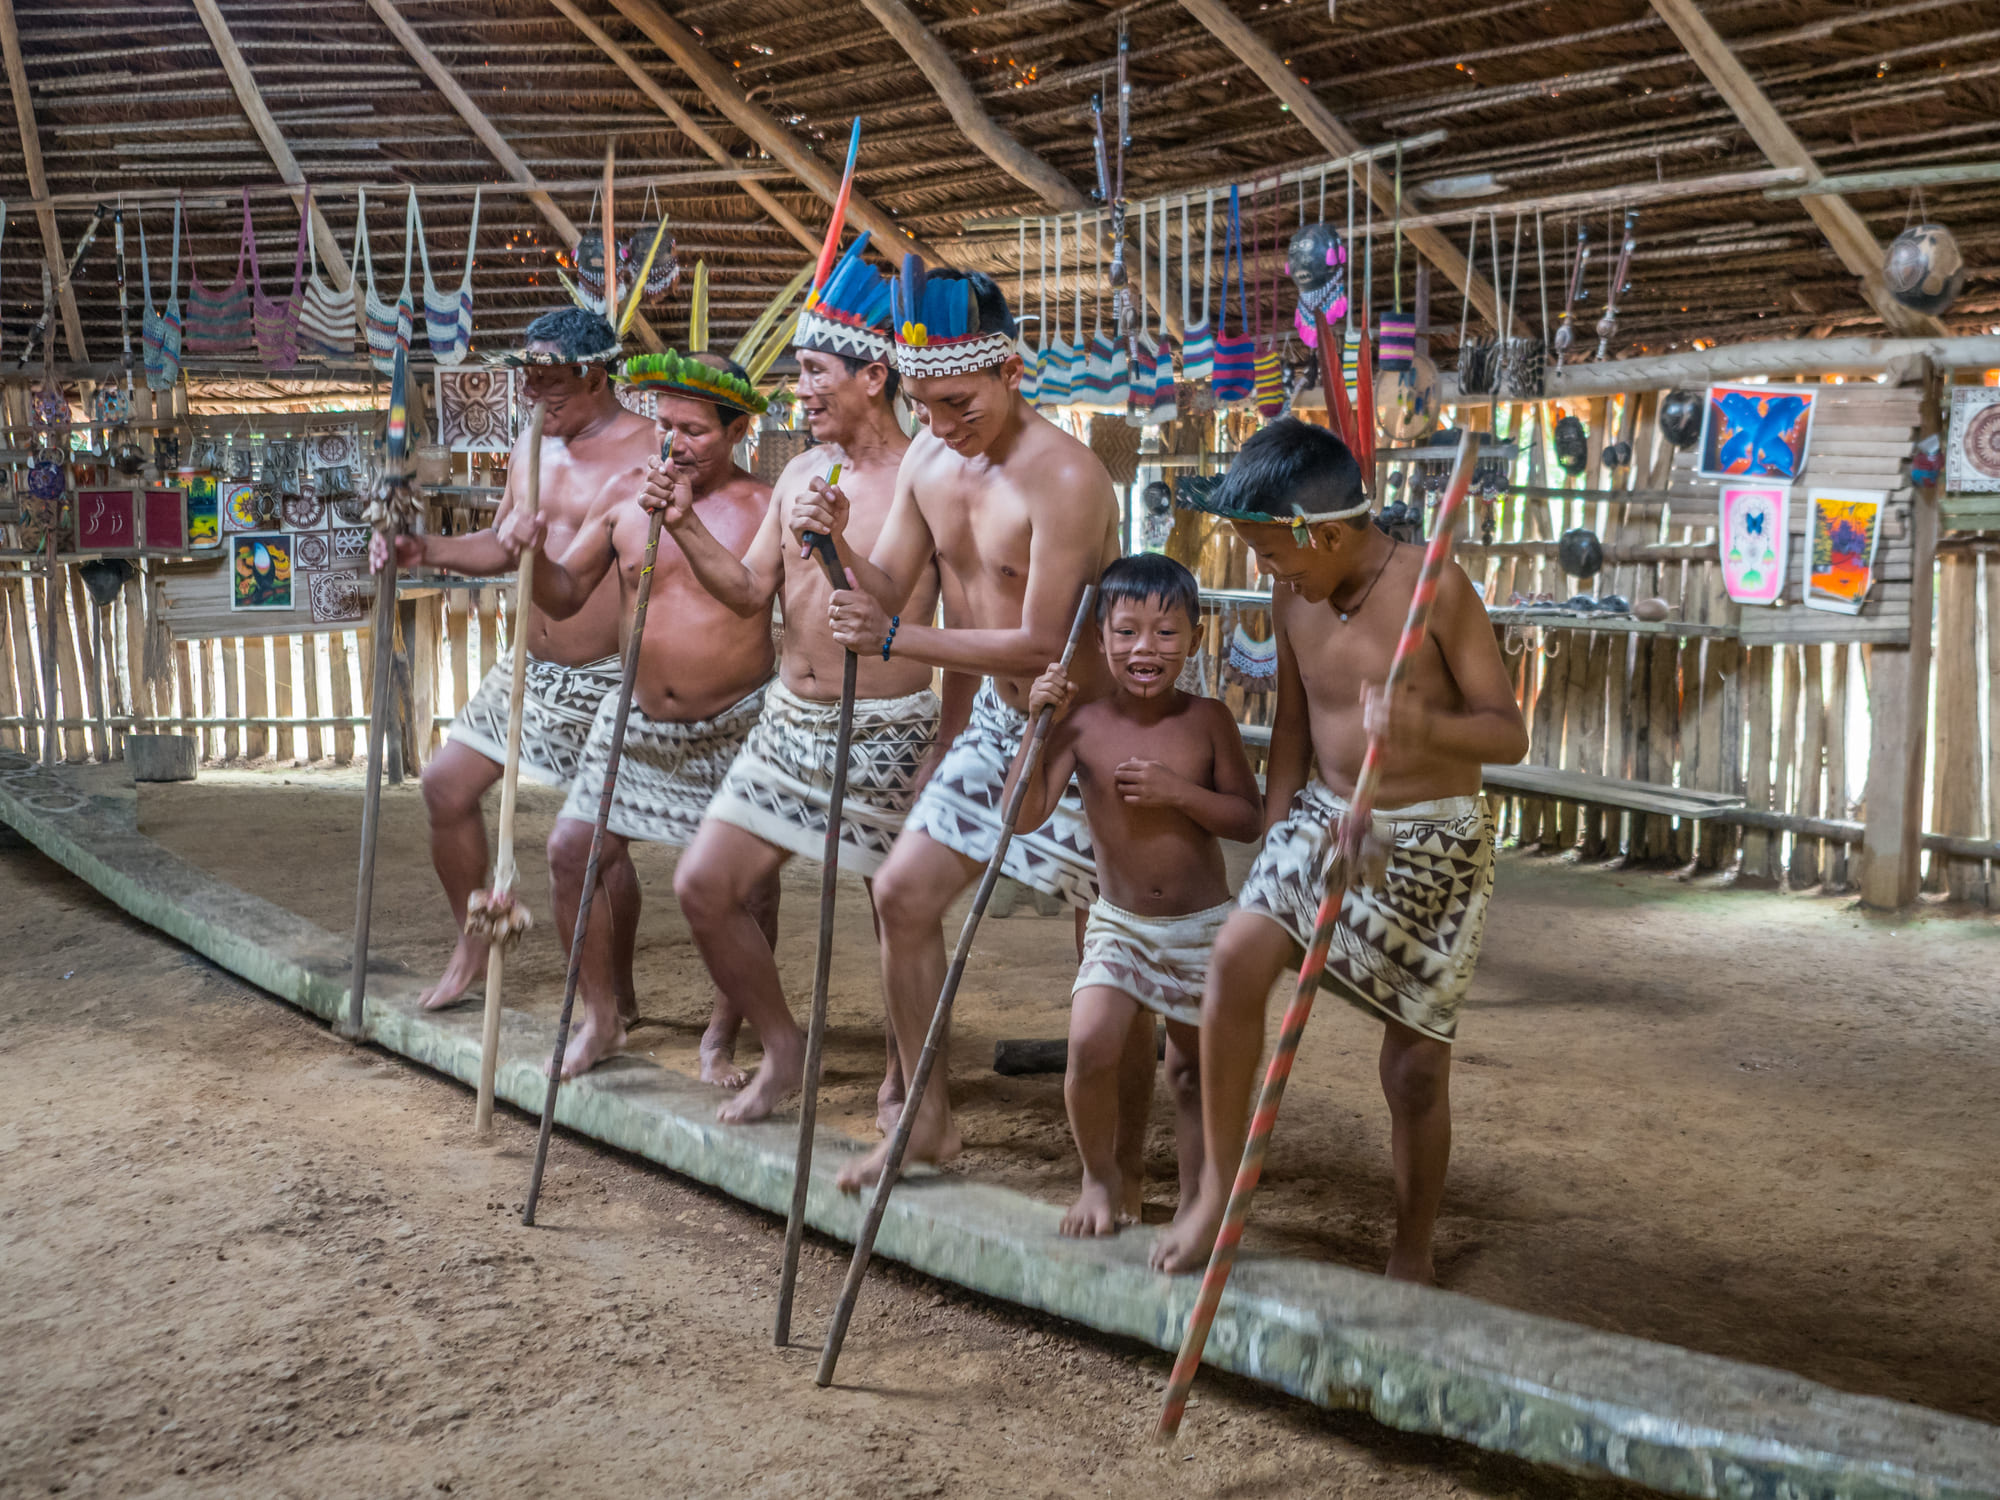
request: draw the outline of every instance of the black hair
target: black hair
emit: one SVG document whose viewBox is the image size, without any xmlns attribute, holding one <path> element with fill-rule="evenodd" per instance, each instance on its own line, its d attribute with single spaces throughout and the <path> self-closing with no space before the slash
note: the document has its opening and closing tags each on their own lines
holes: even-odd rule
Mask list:
<svg viewBox="0 0 2000 1500">
<path fill-rule="evenodd" d="M 1018 326 L 1002 289 L 991 277 L 976 271 L 963 272 L 966 281 L 972 286 L 977 303 L 982 333 L 1003 332 L 1011 338 L 1019 338 Z"/>
<path fill-rule="evenodd" d="M 1156 598 L 1166 609 L 1181 608 L 1193 626 L 1200 623 L 1199 585 L 1194 575 L 1181 563 L 1161 553 L 1149 552 L 1122 557 L 1109 564 L 1102 573 L 1094 606 L 1096 619 L 1101 625 L 1108 617 L 1113 604 L 1123 601 L 1141 602 Z"/>
<path fill-rule="evenodd" d="M 557 344 L 563 357 L 568 360 L 579 360 L 615 347 L 618 341 L 608 321 L 603 316 L 572 305 L 541 314 L 526 327 L 524 338 L 525 342 L 549 342 Z"/>
<path fill-rule="evenodd" d="M 1266 425 L 1243 444 L 1210 499 L 1220 509 L 1258 513 L 1283 523 L 1295 515 L 1345 511 L 1363 503 L 1362 476 L 1357 460 L 1342 440 L 1329 429 L 1284 416 Z M 1366 526 L 1370 519 L 1365 512 L 1351 518 L 1356 526 Z"/>
<path fill-rule="evenodd" d="M 893 405 L 900 387 L 900 374 L 891 355 L 878 359 L 868 359 L 846 354 L 836 354 L 832 357 L 839 359 L 851 377 L 871 364 L 883 365 L 887 373 L 883 389 L 883 399 Z"/>
</svg>

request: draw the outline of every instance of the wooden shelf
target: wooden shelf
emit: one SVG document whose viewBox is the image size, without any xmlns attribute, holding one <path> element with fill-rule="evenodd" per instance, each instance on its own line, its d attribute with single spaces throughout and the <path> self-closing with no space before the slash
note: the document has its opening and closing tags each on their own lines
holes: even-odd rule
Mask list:
<svg viewBox="0 0 2000 1500">
<path fill-rule="evenodd" d="M 1503 791 L 1558 800 L 1581 802 L 1664 816 L 1705 819 L 1744 808 L 1743 796 L 1653 783 L 1628 781 L 1537 765 L 1487 766 L 1483 770 L 1485 785 Z"/>
<path fill-rule="evenodd" d="M 1739 635 L 1738 627 L 1720 624 L 1676 621 L 1648 622 L 1625 616 L 1567 614 L 1525 610 L 1513 606 L 1488 609 L 1489 618 L 1495 624 L 1533 626 L 1549 629 L 1689 638 L 1732 639 Z"/>
</svg>

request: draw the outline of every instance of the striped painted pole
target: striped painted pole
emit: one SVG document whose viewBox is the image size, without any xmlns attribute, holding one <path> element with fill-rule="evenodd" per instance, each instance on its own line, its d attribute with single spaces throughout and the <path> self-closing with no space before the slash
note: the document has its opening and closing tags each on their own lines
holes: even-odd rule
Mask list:
<svg viewBox="0 0 2000 1500">
<path fill-rule="evenodd" d="M 1219 1231 L 1167 1387 L 1155 1437 L 1164 1441 L 1177 1435 L 1191 1387 L 1236 1254 L 1299 1043 L 1312 1010 L 1341 908 L 1371 817 L 1382 757 L 1381 741 L 1371 735 L 1348 811 L 1340 823 L 1311 942 L 1301 966 L 1296 991 L 1283 1016 L 1279 1038 L 1254 1112 L 1244 1152 Z M 1468 492 L 1478 449 L 1478 435 L 1468 427 L 1463 435 L 1452 478 L 1432 521 L 1432 531 L 1404 626 L 1384 686 L 1385 695 L 1395 693 L 1407 665 L 1426 639 L 1429 615 L 1450 550 L 1458 516 Z"/>
</svg>

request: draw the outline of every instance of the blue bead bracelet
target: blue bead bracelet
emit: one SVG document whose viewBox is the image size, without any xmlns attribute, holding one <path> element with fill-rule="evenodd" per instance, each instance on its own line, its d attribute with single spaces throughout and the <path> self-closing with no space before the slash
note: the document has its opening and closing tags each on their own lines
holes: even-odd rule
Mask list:
<svg viewBox="0 0 2000 1500">
<path fill-rule="evenodd" d="M 900 616 L 891 616 L 890 627 L 881 648 L 882 659 L 886 662 L 890 660 L 891 654 L 891 647 L 900 623 Z"/>
</svg>

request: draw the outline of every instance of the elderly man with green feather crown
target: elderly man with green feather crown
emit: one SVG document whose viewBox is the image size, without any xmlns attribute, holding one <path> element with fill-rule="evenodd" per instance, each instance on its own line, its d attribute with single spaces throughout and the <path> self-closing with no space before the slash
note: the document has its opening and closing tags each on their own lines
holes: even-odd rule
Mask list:
<svg viewBox="0 0 2000 1500">
<path fill-rule="evenodd" d="M 889 517 L 899 468 L 910 445 L 894 411 L 897 387 L 887 278 L 861 258 L 869 237 L 863 233 L 808 298 L 795 333 L 798 405 L 816 445 L 792 460 L 777 481 L 761 527 L 747 550 L 733 548 L 713 533 L 687 485 L 671 474 L 654 476 L 646 504 L 657 507 L 696 578 L 720 601 L 746 618 L 763 620 L 780 597 L 785 625 L 777 678 L 766 691 L 762 714 L 676 869 L 675 893 L 725 1004 L 757 1029 L 763 1054 L 754 1078 L 717 1112 L 725 1122 L 763 1119 L 800 1086 L 804 1041 L 787 1004 L 771 944 L 757 920 L 757 895 L 793 855 L 822 859 L 830 807 L 845 650 L 827 625 L 832 585 L 819 559 L 792 543 L 785 519 L 799 498 L 832 489 L 847 509 L 846 533 L 855 546 L 871 548 Z M 934 762 L 940 712 L 928 663 L 871 651 L 859 659 L 838 858 L 840 868 L 870 881 L 889 853 Z M 904 612 L 910 619 L 931 620 L 939 593 L 938 567 L 933 557 L 920 564 Z M 877 1113 L 892 1126 L 902 1101 L 902 1074 L 892 1035 Z M 946 679 L 962 726 L 975 683 L 963 677 Z"/>
<path fill-rule="evenodd" d="M 886 1004 L 907 1076 L 913 1075 L 947 966 L 942 925 L 947 907 L 973 883 L 999 844 L 1003 785 L 1026 726 L 1025 707 L 1034 679 L 1062 654 L 1082 592 L 1121 551 L 1113 481 L 1089 448 L 1037 414 L 1020 390 L 1023 367 L 1015 321 L 998 286 L 983 275 L 927 272 L 921 258 L 910 255 L 891 293 L 898 371 L 924 425 L 902 461 L 887 518 L 872 536 L 854 526 L 857 510 L 838 487 L 814 489 L 792 506 L 792 532 L 831 535 L 854 587 L 833 593 L 828 614 L 834 639 L 864 656 L 982 677 L 968 722 L 941 758 L 875 882 Z M 1042 829 L 1016 831 L 1004 872 L 1024 884 L 1067 900 L 1082 918 L 1096 897 L 1095 860 L 1074 788 Z M 938 1068 L 915 1109 L 908 1159 L 940 1163 L 961 1149 L 949 1108 L 945 1068 Z M 840 1172 L 841 1187 L 855 1191 L 879 1178 L 887 1142 Z M 1087 647 L 1070 672 L 1086 699 L 1102 691 L 1104 667 Z M 934 625 L 921 600 L 935 566 L 941 574 L 944 624 Z"/>
<path fill-rule="evenodd" d="M 761 711 L 775 656 L 769 608 L 742 612 L 716 599 L 700 582 L 677 542 L 663 537 L 649 578 L 644 561 L 650 521 L 643 497 L 670 485 L 719 546 L 740 558 L 755 540 L 769 507 L 770 489 L 735 463 L 732 454 L 766 404 L 741 365 L 705 350 L 706 309 L 699 292 L 689 327 L 697 352 L 641 355 L 625 361 L 620 380 L 655 400 L 658 452 L 627 484 L 601 496 L 565 544 L 552 545 L 543 519 L 516 511 L 498 533 L 514 554 L 535 548 L 534 605 L 559 620 L 585 607 L 605 578 L 616 577 L 621 635 L 629 631 L 639 588 L 650 589 L 649 608 L 600 866 L 616 866 L 635 839 L 685 848 Z M 619 695 L 603 699 L 548 847 L 560 939 L 569 947 L 607 771 Z M 615 988 L 616 931 L 601 890 L 585 938 L 579 990 L 583 1013 L 560 1066 L 563 1077 L 576 1076 L 616 1052 L 627 1040 Z M 730 1077 L 729 1047 L 737 1022 L 719 997 L 701 1048 L 704 1078 Z M 778 890 L 775 874 L 751 895 L 755 922 L 775 941 Z"/>
</svg>

